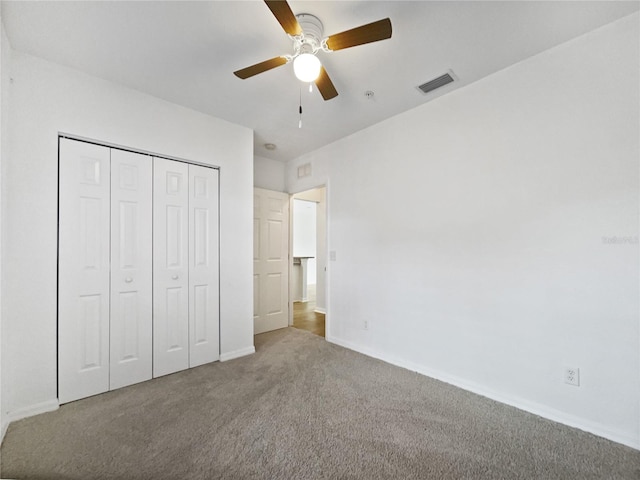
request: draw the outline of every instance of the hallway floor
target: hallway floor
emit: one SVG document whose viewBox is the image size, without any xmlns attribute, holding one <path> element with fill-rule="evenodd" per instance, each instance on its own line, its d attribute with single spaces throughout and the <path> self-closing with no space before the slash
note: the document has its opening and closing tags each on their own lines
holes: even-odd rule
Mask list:
<svg viewBox="0 0 640 480">
<path fill-rule="evenodd" d="M 315 312 L 316 302 L 315 285 L 308 285 L 308 302 L 294 302 L 293 327 L 303 330 L 306 330 L 319 336 L 324 337 L 325 335 L 325 314 Z"/>
</svg>

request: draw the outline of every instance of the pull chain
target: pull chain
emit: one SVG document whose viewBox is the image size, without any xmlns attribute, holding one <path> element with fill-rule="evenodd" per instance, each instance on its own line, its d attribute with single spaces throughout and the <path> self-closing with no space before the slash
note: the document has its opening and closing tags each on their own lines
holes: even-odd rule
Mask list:
<svg viewBox="0 0 640 480">
<path fill-rule="evenodd" d="M 300 88 L 299 107 L 299 128 L 302 128 L 302 111 L 301 92 L 301 88 Z"/>
</svg>

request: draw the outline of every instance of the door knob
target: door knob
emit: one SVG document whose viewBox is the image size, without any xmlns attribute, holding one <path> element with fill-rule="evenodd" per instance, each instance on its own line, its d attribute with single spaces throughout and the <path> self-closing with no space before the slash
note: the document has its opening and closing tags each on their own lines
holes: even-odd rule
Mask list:
<svg viewBox="0 0 640 480">
<path fill-rule="evenodd" d="M 178 275 L 173 275 L 172 278 L 173 280 L 177 280 L 179 277 Z"/>
<path fill-rule="evenodd" d="M 126 283 L 130 283 L 134 280 L 130 277 L 127 277 L 125 280 Z"/>
</svg>

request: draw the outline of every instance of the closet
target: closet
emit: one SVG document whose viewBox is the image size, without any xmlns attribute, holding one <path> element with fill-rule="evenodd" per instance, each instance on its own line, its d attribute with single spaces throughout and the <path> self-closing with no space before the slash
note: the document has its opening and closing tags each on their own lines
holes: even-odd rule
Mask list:
<svg viewBox="0 0 640 480">
<path fill-rule="evenodd" d="M 63 403 L 140 382 L 219 359 L 219 274 L 218 169 L 210 168 L 65 138 L 60 138 L 59 154 L 58 348 L 58 400 Z"/>
</svg>

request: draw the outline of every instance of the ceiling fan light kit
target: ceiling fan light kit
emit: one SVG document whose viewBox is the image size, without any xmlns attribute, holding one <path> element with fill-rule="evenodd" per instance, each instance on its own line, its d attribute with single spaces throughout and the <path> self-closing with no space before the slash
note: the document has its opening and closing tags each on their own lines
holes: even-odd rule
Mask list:
<svg viewBox="0 0 640 480">
<path fill-rule="evenodd" d="M 237 77 L 245 79 L 293 61 L 294 72 L 297 78 L 304 82 L 314 82 L 325 101 L 336 97 L 338 93 L 327 73 L 316 54 L 321 50 L 330 52 L 390 38 L 392 34 L 391 22 L 389 18 L 384 19 L 327 37 L 323 37 L 323 24 L 316 16 L 306 13 L 295 15 L 285 0 L 263 0 L 293 42 L 293 55 L 282 55 L 234 72 Z"/>
<path fill-rule="evenodd" d="M 314 82 L 319 76 L 322 65 L 318 57 L 311 53 L 303 53 L 297 56 L 296 56 L 293 62 L 294 73 L 298 79 L 304 82 Z"/>
<path fill-rule="evenodd" d="M 323 25 L 317 17 L 309 14 L 298 14 L 295 17 L 302 30 L 301 34 L 289 37 L 293 40 L 294 48 L 293 63 L 294 73 L 299 80 L 309 83 L 314 81 L 318 78 L 322 65 L 316 54 L 322 46 Z"/>
</svg>

